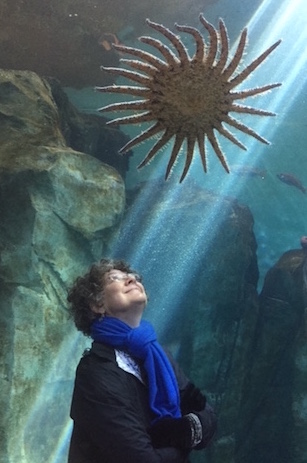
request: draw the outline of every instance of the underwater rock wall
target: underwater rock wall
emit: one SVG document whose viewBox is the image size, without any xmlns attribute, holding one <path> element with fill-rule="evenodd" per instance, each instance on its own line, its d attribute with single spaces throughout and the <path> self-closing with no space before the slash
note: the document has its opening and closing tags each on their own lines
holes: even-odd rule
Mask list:
<svg viewBox="0 0 307 463">
<path fill-rule="evenodd" d="M 86 154 L 69 148 L 60 129 L 60 117 L 48 82 L 32 72 L 0 71 L 0 241 L 1 245 L 0 286 L 1 308 L 0 313 L 1 365 L 0 390 L 0 461 L 6 463 L 51 461 L 55 446 L 60 440 L 69 412 L 70 391 L 76 363 L 85 342 L 73 339 L 77 336 L 66 311 L 66 288 L 76 276 L 107 251 L 109 237 L 117 230 L 125 205 L 125 187 L 122 179 L 115 169 Z M 59 364 L 58 356 L 63 342 L 66 347 L 64 364 Z"/>
<path fill-rule="evenodd" d="M 214 194 L 206 194 L 196 205 L 189 204 L 184 214 L 189 224 L 193 223 L 192 232 L 200 221 L 199 213 L 209 214 L 214 203 L 218 208 L 218 212 L 203 236 L 202 244 L 195 253 L 193 264 L 196 269 L 187 288 L 181 315 L 172 328 L 177 337 L 181 336 L 181 344 L 179 354 L 180 363 L 192 381 L 202 389 L 218 414 L 218 432 L 214 442 L 205 452 L 193 452 L 191 462 L 234 463 L 236 452 L 236 433 L 245 375 L 250 355 L 250 343 L 255 331 L 259 314 L 258 295 L 257 291 L 258 273 L 256 250 L 256 243 L 253 231 L 253 218 L 249 209 L 231 198 L 219 197 Z M 165 330 L 165 341 L 167 341 L 167 330 Z M 189 240 L 193 241 L 193 236 L 189 235 Z M 174 343 L 174 339 L 170 339 L 170 344 Z"/>
<path fill-rule="evenodd" d="M 307 250 L 295 250 L 286 252 L 266 275 L 263 289 L 258 297 L 254 277 L 255 248 L 247 245 L 241 239 L 248 236 L 248 231 L 240 219 L 241 246 L 234 242 L 233 251 L 239 253 L 230 259 L 226 247 L 215 248 L 216 259 L 210 255 L 210 271 L 204 263 L 203 278 L 195 285 L 201 287 L 196 298 L 191 298 L 190 306 L 186 307 L 184 320 L 185 334 L 181 355 L 183 363 L 196 384 L 200 384 L 218 413 L 219 421 L 218 431 L 214 444 L 207 450 L 205 458 L 195 451 L 192 462 L 223 463 L 270 463 L 277 461 L 281 463 L 305 463 L 307 455 L 306 433 L 307 429 L 307 386 L 306 382 L 307 366 L 306 328 L 307 324 L 306 298 L 307 292 Z M 225 224 L 225 231 L 229 238 L 232 228 Z M 221 231 L 216 238 L 218 242 L 225 232 Z M 254 250 L 248 258 L 248 249 Z"/>
<path fill-rule="evenodd" d="M 250 358 L 245 370 L 244 387 L 242 391 L 237 430 L 236 462 L 257 463 L 270 463 L 276 461 L 283 463 L 304 463 L 307 458 L 307 443 L 306 439 L 307 425 L 307 353 L 306 338 L 307 316 L 306 306 L 307 284 L 307 254 L 305 249 L 286 251 L 267 273 L 259 299 L 259 314 L 254 335 L 250 341 Z"/>
<path fill-rule="evenodd" d="M 124 179 L 129 168 L 129 159 L 132 151 L 128 151 L 124 156 L 118 153 L 119 149 L 129 141 L 129 137 L 122 131 L 115 127 L 111 127 L 106 124 L 108 119 L 99 115 L 79 112 L 70 102 L 66 94 L 63 90 L 58 80 L 48 77 L 46 79 L 51 88 L 52 96 L 56 104 L 60 121 L 59 125 L 67 145 L 74 150 L 83 152 L 91 155 L 103 162 L 114 167 Z"/>
</svg>

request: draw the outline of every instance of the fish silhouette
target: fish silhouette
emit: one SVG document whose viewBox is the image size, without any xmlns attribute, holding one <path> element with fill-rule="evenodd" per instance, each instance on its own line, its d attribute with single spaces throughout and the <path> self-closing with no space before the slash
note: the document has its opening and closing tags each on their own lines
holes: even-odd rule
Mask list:
<svg viewBox="0 0 307 463">
<path fill-rule="evenodd" d="M 235 166 L 237 165 L 233 166 L 232 165 L 231 172 L 241 176 L 252 177 L 259 177 L 263 179 L 265 178 L 266 174 L 266 170 L 262 169 L 258 169 L 257 167 L 243 166 Z"/>
<path fill-rule="evenodd" d="M 306 188 L 305 188 L 300 180 L 292 174 L 288 173 L 279 173 L 278 175 L 277 173 L 277 178 L 288 185 L 293 186 L 300 190 L 301 191 L 305 194 L 306 192 Z"/>
</svg>

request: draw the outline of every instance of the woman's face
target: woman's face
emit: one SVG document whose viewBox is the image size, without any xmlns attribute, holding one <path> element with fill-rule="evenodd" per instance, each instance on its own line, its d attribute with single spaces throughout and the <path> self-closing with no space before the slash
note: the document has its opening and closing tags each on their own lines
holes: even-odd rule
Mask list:
<svg viewBox="0 0 307 463">
<path fill-rule="evenodd" d="M 147 303 L 147 296 L 144 287 L 140 281 L 139 276 L 136 274 L 124 272 L 116 269 L 111 269 L 104 277 L 104 287 L 103 304 L 102 309 L 105 314 L 114 317 L 121 318 L 121 314 L 125 312 L 131 312 L 135 311 L 136 313 L 143 312 L 144 309 Z"/>
</svg>

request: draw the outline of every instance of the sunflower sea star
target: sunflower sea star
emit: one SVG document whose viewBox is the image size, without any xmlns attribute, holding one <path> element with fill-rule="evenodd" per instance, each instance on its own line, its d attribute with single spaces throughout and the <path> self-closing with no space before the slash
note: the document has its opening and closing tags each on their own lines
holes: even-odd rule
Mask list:
<svg viewBox="0 0 307 463">
<path fill-rule="evenodd" d="M 267 144 L 270 143 L 250 128 L 229 115 L 230 112 L 263 116 L 274 116 L 274 113 L 237 104 L 235 100 L 240 100 L 266 92 L 282 84 L 276 83 L 246 90 L 233 91 L 235 87 L 242 83 L 266 58 L 280 44 L 280 39 L 239 73 L 234 74 L 242 58 L 247 38 L 247 28 L 242 31 L 238 46 L 228 65 L 229 45 L 228 35 L 224 22 L 220 19 L 218 32 L 201 14 L 200 21 L 209 33 L 210 43 L 208 50 L 202 34 L 197 28 L 175 24 L 177 30 L 192 35 L 197 46 L 194 55 L 190 56 L 185 46 L 178 36 L 164 26 L 147 20 L 147 24 L 168 39 L 176 51 L 177 55 L 167 46 L 155 38 L 145 36 L 140 37 L 140 41 L 153 47 L 159 51 L 164 59 L 159 58 L 143 50 L 122 45 L 113 45 L 117 50 L 140 59 L 121 59 L 121 62 L 129 66 L 132 70 L 120 68 L 108 67 L 102 69 L 123 77 L 141 85 L 115 85 L 96 88 L 101 92 L 109 92 L 132 95 L 141 98 L 140 100 L 115 103 L 99 109 L 99 111 L 117 111 L 127 110 L 138 111 L 137 114 L 121 117 L 108 122 L 108 124 L 137 124 L 153 121 L 153 125 L 138 135 L 121 148 L 120 153 L 125 153 L 131 148 L 161 132 L 161 136 L 151 148 L 138 168 L 143 167 L 156 155 L 158 151 L 174 137 L 175 138 L 165 177 L 167 179 L 183 144 L 186 139 L 186 160 L 180 182 L 185 178 L 192 161 L 195 143 L 197 142 L 204 170 L 207 173 L 205 139 L 207 138 L 225 170 L 229 172 L 227 162 L 213 130 L 215 130 L 242 149 L 247 149 L 223 124 L 224 123 Z"/>
</svg>

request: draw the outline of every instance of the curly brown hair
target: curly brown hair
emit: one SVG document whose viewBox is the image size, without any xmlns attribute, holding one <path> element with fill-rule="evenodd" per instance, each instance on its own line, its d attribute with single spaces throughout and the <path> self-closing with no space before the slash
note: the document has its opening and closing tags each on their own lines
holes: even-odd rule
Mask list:
<svg viewBox="0 0 307 463">
<path fill-rule="evenodd" d="M 93 264 L 85 275 L 77 278 L 73 285 L 69 290 L 67 299 L 69 303 L 69 312 L 74 321 L 76 328 L 86 336 L 90 336 L 90 328 L 93 321 L 99 315 L 92 311 L 91 307 L 96 306 L 102 306 L 103 302 L 104 280 L 104 275 L 110 271 L 116 269 L 128 273 L 136 273 L 130 266 L 129 264 L 122 260 L 106 259 L 101 259 L 100 261 Z"/>
</svg>

